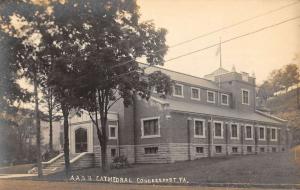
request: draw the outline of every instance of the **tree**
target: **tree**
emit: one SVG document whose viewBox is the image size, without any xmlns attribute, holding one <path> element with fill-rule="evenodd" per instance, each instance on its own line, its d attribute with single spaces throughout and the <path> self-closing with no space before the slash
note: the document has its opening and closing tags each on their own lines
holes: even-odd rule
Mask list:
<svg viewBox="0 0 300 190">
<path fill-rule="evenodd" d="M 16 62 L 19 67 L 18 71 L 25 77 L 29 79 L 33 82 L 34 86 L 34 90 L 35 114 L 35 118 L 37 142 L 37 154 L 38 176 L 42 178 L 41 151 L 40 120 L 39 102 L 38 91 L 38 87 L 42 82 L 45 77 L 43 77 L 46 64 L 43 64 L 41 53 L 42 48 L 40 38 L 40 33 L 38 29 L 49 24 L 45 21 L 46 15 L 44 7 L 38 6 L 34 6 L 31 2 L 21 1 L 8 1 L 1 5 L 1 29 L 8 34 L 15 39 L 18 39 L 18 43 L 14 44 L 16 48 L 14 49 L 15 53 L 14 57 Z"/>
<path fill-rule="evenodd" d="M 44 118 L 45 120 L 49 122 L 49 149 L 50 157 L 54 156 L 53 155 L 53 121 L 56 121 L 60 119 L 62 117 L 59 115 L 57 115 L 60 110 L 60 106 L 58 101 L 55 98 L 53 93 L 53 89 L 45 86 L 43 86 L 41 90 L 43 94 L 43 96 L 41 102 L 45 104 L 46 104 L 47 114 L 47 118 Z"/>
<path fill-rule="evenodd" d="M 65 80 L 66 89 L 70 96 L 74 96 L 74 101 L 70 105 L 84 109 L 88 111 L 97 131 L 98 138 L 101 148 L 101 160 L 103 169 L 106 169 L 107 127 L 107 117 L 109 109 L 118 101 L 122 99 L 125 106 L 131 105 L 133 96 L 137 95 L 147 99 L 151 96 L 151 85 L 156 84 L 157 81 L 164 81 L 165 85 L 158 85 L 161 89 L 165 88 L 167 93 L 171 91 L 170 84 L 170 78 L 159 72 L 147 77 L 136 60 L 144 57 L 150 65 L 163 64 L 163 57 L 167 50 L 165 43 L 166 29 L 156 29 L 152 22 L 139 22 L 140 16 L 136 2 L 132 0 L 104 0 L 100 1 L 92 0 L 83 1 L 75 0 L 70 0 L 63 4 L 56 4 L 53 9 L 54 14 L 63 40 L 56 42 L 66 53 L 60 57 L 64 64 L 53 66 L 62 71 L 61 74 L 56 73 L 52 79 L 58 84 Z M 70 81 L 72 85 L 67 85 Z"/>
<path fill-rule="evenodd" d="M 285 66 L 283 72 L 281 82 L 284 87 L 285 87 L 287 93 L 289 87 L 293 86 L 293 85 L 297 84 L 298 80 L 298 68 L 296 64 L 289 64 Z"/>
<path fill-rule="evenodd" d="M 275 92 L 273 87 L 271 83 L 272 82 L 266 81 L 264 81 L 262 85 L 259 86 L 258 92 L 257 96 L 260 97 L 266 102 L 268 98 L 273 96 L 274 92 Z"/>
</svg>

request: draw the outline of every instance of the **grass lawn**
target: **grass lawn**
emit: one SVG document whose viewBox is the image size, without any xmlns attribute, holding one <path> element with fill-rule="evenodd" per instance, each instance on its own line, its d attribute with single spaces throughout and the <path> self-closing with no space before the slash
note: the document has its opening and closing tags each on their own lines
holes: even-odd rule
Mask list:
<svg viewBox="0 0 300 190">
<path fill-rule="evenodd" d="M 89 176 L 100 176 L 104 175 L 109 176 L 139 178 L 156 178 L 185 177 L 190 183 L 199 184 L 222 183 L 240 183 L 263 184 L 300 184 L 300 150 L 296 161 L 294 152 L 272 153 L 257 155 L 240 156 L 223 158 L 210 158 L 212 159 L 205 158 L 192 161 L 178 162 L 171 164 L 134 164 L 131 168 L 121 169 L 115 169 L 108 171 L 105 175 L 100 168 L 93 168 L 73 171 L 72 175 Z M 47 177 L 48 180 L 60 180 L 64 179 L 64 173 L 59 173 Z"/>
<path fill-rule="evenodd" d="M 30 170 L 33 166 L 33 164 L 20 164 L 22 165 L 9 166 L 5 167 L 1 167 L 0 170 L 0 175 L 3 174 L 27 174 L 28 170 Z"/>
</svg>

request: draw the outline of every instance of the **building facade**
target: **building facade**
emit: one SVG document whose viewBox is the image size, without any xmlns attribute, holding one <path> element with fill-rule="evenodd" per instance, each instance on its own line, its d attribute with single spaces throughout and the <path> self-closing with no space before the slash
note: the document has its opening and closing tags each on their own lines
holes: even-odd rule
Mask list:
<svg viewBox="0 0 300 190">
<path fill-rule="evenodd" d="M 162 99 L 154 87 L 152 97 L 147 101 L 136 96 L 134 103 L 128 107 L 124 107 L 121 99 L 111 110 L 108 117 L 109 122 L 107 127 L 108 143 L 107 153 L 109 163 L 115 156 L 125 155 L 130 163 L 172 163 L 177 161 L 190 160 L 206 157 L 233 155 L 239 155 L 285 151 L 289 145 L 289 136 L 286 121 L 263 112 L 256 110 L 256 102 L 255 78 L 246 73 L 239 73 L 234 70 L 230 71 L 220 68 L 203 78 L 193 76 L 156 67 L 147 67 L 144 72 L 149 73 L 159 70 L 170 76 L 175 82 L 172 95 Z M 84 152 L 94 153 L 96 166 L 100 166 L 100 147 L 95 128 L 87 114 L 80 117 L 74 115 L 70 120 L 70 149 L 72 154 Z"/>
</svg>

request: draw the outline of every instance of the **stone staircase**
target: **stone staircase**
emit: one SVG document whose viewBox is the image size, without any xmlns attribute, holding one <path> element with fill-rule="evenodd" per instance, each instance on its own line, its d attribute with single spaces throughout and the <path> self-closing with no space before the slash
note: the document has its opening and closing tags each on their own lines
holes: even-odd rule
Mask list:
<svg viewBox="0 0 300 190">
<path fill-rule="evenodd" d="M 70 155 L 70 161 L 71 169 L 74 170 L 78 169 L 94 167 L 95 165 L 95 157 L 94 153 L 84 152 L 83 153 L 71 154 Z M 42 162 L 43 170 L 43 175 L 47 175 L 63 171 L 65 169 L 64 154 L 65 153 L 60 153 L 60 154 L 50 160 L 46 162 Z M 28 171 L 28 173 L 33 174 L 37 174 L 37 167 L 34 167 L 34 168 Z"/>
<path fill-rule="evenodd" d="M 46 175 L 47 175 L 58 172 L 63 171 L 65 168 L 64 154 L 62 152 L 61 154 L 54 158 L 57 158 L 51 162 L 45 162 L 41 163 L 43 164 L 43 174 Z M 70 157 L 70 161 L 79 155 L 80 154 L 71 154 L 69 155 Z"/>
</svg>

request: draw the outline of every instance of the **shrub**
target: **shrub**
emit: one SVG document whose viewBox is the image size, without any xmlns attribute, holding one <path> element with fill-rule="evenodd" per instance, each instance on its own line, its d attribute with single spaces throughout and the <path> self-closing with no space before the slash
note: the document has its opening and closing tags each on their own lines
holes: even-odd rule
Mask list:
<svg viewBox="0 0 300 190">
<path fill-rule="evenodd" d="M 114 158 L 112 164 L 111 163 L 111 168 L 117 168 L 115 169 L 126 168 L 130 166 L 130 165 L 126 156 L 122 155 L 120 156 L 118 156 Z"/>
</svg>

